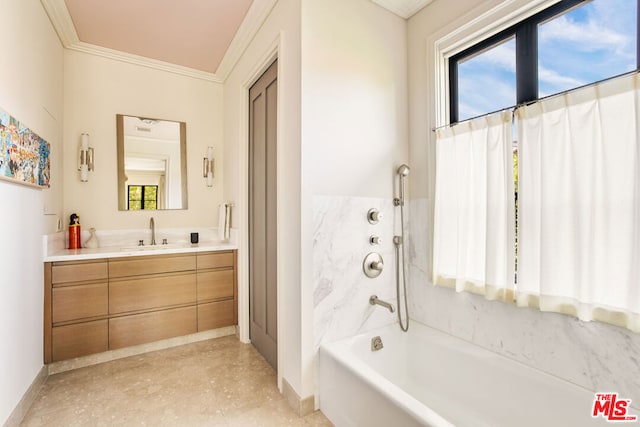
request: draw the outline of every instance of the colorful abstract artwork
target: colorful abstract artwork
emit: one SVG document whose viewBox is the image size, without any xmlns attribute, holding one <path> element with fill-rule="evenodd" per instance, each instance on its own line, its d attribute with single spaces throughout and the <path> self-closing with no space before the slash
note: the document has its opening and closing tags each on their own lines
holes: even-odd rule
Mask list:
<svg viewBox="0 0 640 427">
<path fill-rule="evenodd" d="M 5 111 L 0 110 L 0 176 L 6 178 L 13 179 L 23 183 L 45 187 L 49 187 L 50 173 L 50 144 Z"/>
</svg>

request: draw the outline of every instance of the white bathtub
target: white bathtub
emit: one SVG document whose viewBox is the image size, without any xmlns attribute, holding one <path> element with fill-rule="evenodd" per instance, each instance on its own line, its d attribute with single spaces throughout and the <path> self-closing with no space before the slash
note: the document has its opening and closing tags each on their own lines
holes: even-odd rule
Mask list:
<svg viewBox="0 0 640 427">
<path fill-rule="evenodd" d="M 464 426 L 519 427 L 608 425 L 604 419 L 591 417 L 595 393 L 459 339 L 412 321 L 409 333 L 403 333 L 394 325 L 337 342 L 322 345 L 320 349 L 319 374 L 319 395 L 320 409 L 337 426 Z M 371 352 L 371 338 L 375 336 L 381 336 L 384 346 L 382 350 Z"/>
</svg>

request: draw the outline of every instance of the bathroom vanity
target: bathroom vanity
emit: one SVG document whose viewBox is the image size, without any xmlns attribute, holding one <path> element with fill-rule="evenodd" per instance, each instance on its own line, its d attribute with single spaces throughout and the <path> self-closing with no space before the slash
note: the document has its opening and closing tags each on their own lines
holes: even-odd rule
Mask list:
<svg viewBox="0 0 640 427">
<path fill-rule="evenodd" d="M 237 251 L 233 249 L 209 250 L 200 248 L 196 250 L 168 251 L 132 253 L 95 253 L 85 256 L 50 257 L 44 264 L 44 362 L 49 363 L 86 355 L 132 346 L 237 324 Z"/>
</svg>

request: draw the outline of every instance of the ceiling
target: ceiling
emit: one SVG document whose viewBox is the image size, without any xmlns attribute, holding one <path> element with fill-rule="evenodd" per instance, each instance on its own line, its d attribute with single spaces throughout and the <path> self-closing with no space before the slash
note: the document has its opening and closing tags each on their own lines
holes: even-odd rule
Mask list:
<svg viewBox="0 0 640 427">
<path fill-rule="evenodd" d="M 174 0 L 64 0 L 79 39 L 83 42 L 119 51 L 151 58 L 211 73 L 215 73 L 231 42 L 251 4 L 252 0 Z"/>
<path fill-rule="evenodd" d="M 67 48 L 219 82 L 224 80 L 277 1 L 272 0 L 41 0 L 63 44 Z M 370 0 L 402 17 L 406 20 L 433 0 Z"/>
<path fill-rule="evenodd" d="M 370 0 L 375 3 L 389 10 L 399 16 L 405 19 L 408 19 L 423 8 L 434 0 Z"/>
</svg>

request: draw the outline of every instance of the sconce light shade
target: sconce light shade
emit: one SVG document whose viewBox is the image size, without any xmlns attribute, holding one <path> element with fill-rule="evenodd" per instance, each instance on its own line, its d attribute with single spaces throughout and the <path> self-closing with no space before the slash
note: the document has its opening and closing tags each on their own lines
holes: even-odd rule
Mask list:
<svg viewBox="0 0 640 427">
<path fill-rule="evenodd" d="M 208 187 L 213 187 L 214 171 L 214 164 L 213 147 L 209 146 L 207 149 L 207 156 L 203 160 L 203 177 L 206 178 L 206 182 Z"/>
<path fill-rule="evenodd" d="M 89 133 L 81 133 L 81 142 L 79 151 L 78 156 L 78 169 L 80 172 L 80 179 L 83 183 L 88 181 L 88 172 L 94 170 L 94 151 L 92 147 L 89 147 Z"/>
</svg>

